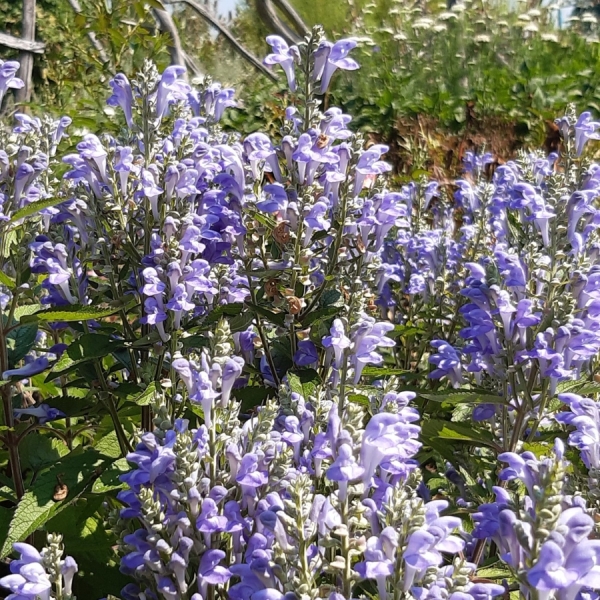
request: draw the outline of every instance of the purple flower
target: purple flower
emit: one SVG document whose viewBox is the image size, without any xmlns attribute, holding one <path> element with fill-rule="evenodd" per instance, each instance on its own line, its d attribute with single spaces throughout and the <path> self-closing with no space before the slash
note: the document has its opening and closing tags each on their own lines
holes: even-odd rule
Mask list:
<svg viewBox="0 0 600 600">
<path fill-rule="evenodd" d="M 38 406 L 24 409 L 14 409 L 15 418 L 20 419 L 23 415 L 36 417 L 39 423 L 43 424 L 50 421 L 64 417 L 64 413 L 57 409 L 51 407 L 44 403 Z"/>
<path fill-rule="evenodd" d="M 330 220 L 326 218 L 329 212 L 329 207 L 327 203 L 323 201 L 317 201 L 311 208 L 304 220 L 305 225 L 306 227 L 304 235 L 303 246 L 306 247 L 310 244 L 311 238 L 314 231 L 324 231 L 328 230 L 331 224 Z"/>
<path fill-rule="evenodd" d="M 357 164 L 353 190 L 353 195 L 358 196 L 363 188 L 365 179 L 369 175 L 377 175 L 391 170 L 391 165 L 385 162 L 380 160 L 381 156 L 389 151 L 389 147 L 381 144 L 375 144 L 363 153 L 360 157 Z"/>
<path fill-rule="evenodd" d="M 164 117 L 168 112 L 170 103 L 182 100 L 186 100 L 191 88 L 182 78 L 186 72 L 185 66 L 173 65 L 165 69 L 158 84 L 156 95 L 156 113 L 159 118 Z"/>
<path fill-rule="evenodd" d="M 485 403 L 477 406 L 473 411 L 472 416 L 474 421 L 478 422 L 486 420 L 492 418 L 496 413 L 496 406 L 493 404 Z"/>
<path fill-rule="evenodd" d="M 367 541 L 365 553 L 365 560 L 356 564 L 354 568 L 363 579 L 373 579 L 377 582 L 378 592 L 378 597 L 382 600 L 387 600 L 386 579 L 393 573 L 394 567 L 394 561 L 389 558 L 384 551 L 383 540 L 378 536 L 372 536 Z"/>
<path fill-rule="evenodd" d="M 181 318 L 183 313 L 188 313 L 194 310 L 195 306 L 193 303 L 188 301 L 188 294 L 186 291 L 186 286 L 183 284 L 176 284 L 171 300 L 167 303 L 166 308 L 173 311 L 175 315 L 173 325 L 174 329 L 180 329 L 181 325 Z"/>
<path fill-rule="evenodd" d="M 332 46 L 328 43 L 322 44 L 316 53 L 315 60 L 315 69 L 313 73 L 315 80 L 321 79 L 320 94 L 327 92 L 333 73 L 338 69 L 347 70 L 355 70 L 359 68 L 358 62 L 348 57 L 349 52 L 356 47 L 357 42 L 351 39 L 343 39 L 338 41 Z"/>
<path fill-rule="evenodd" d="M 15 76 L 20 67 L 20 63 L 16 61 L 0 61 L 0 106 L 5 93 L 9 88 L 20 89 L 24 87 L 24 82 Z"/>
<path fill-rule="evenodd" d="M 263 62 L 268 65 L 280 64 L 286 75 L 289 87 L 292 92 L 296 91 L 296 83 L 294 67 L 294 62 L 299 62 L 300 58 L 298 49 L 295 45 L 290 47 L 284 39 L 279 36 L 271 35 L 266 38 L 267 43 L 271 46 L 273 53 L 268 55 Z"/>
<path fill-rule="evenodd" d="M 345 328 L 343 322 L 339 319 L 335 319 L 330 330 L 330 336 L 325 337 L 322 342 L 324 347 L 333 349 L 335 358 L 335 364 L 337 369 L 342 368 L 342 359 L 344 351 L 349 347 L 351 342 L 345 333 Z"/>
<path fill-rule="evenodd" d="M 319 359 L 317 349 L 313 342 L 309 340 L 304 340 L 299 342 L 298 343 L 298 348 L 293 358 L 295 364 L 299 367 L 304 367 L 315 364 Z"/>
<path fill-rule="evenodd" d="M 217 585 L 226 583 L 233 574 L 228 569 L 218 564 L 227 556 L 224 551 L 214 549 L 212 550 L 207 550 L 203 555 L 200 561 L 198 572 L 198 576 L 200 593 L 202 598 L 206 597 L 208 585 Z"/>
<path fill-rule="evenodd" d="M 345 500 L 347 493 L 347 486 L 348 482 L 357 481 L 364 473 L 365 469 L 359 465 L 354 457 L 351 444 L 342 444 L 338 449 L 336 459 L 327 470 L 326 476 L 329 480 L 338 482 L 340 498 L 341 502 Z"/>
<path fill-rule="evenodd" d="M 22 367 L 4 371 L 2 375 L 2 379 L 6 380 L 12 377 L 17 377 L 21 379 L 29 378 L 44 371 L 48 368 L 49 364 L 48 358 L 45 355 L 36 359 Z"/>
<path fill-rule="evenodd" d="M 285 189 L 281 184 L 275 183 L 273 184 L 268 184 L 263 187 L 263 191 L 265 195 L 265 200 L 257 202 L 256 207 L 263 212 L 274 213 L 278 213 L 281 215 L 285 215 L 288 203 L 288 197 Z"/>
<path fill-rule="evenodd" d="M 360 456 L 360 464 L 364 467 L 363 482 L 368 483 L 378 467 L 384 459 L 389 460 L 404 453 L 403 445 L 418 434 L 420 428 L 404 422 L 400 414 L 380 413 L 372 417 L 364 431 Z M 409 454 L 417 450 L 418 446 L 409 445 L 410 449 Z"/>
<path fill-rule="evenodd" d="M 568 587 L 578 579 L 578 575 L 577 571 L 567 569 L 563 566 L 564 562 L 564 555 L 560 547 L 553 540 L 548 540 L 542 545 L 538 559 L 534 566 L 528 571 L 527 576 L 529 583 L 539 590 L 547 590 L 562 589 Z"/>
<path fill-rule="evenodd" d="M 440 379 L 446 376 L 455 388 L 459 387 L 463 380 L 461 369 L 461 362 L 459 352 L 448 343 L 442 340 L 433 340 L 430 345 L 437 350 L 436 354 L 430 355 L 429 362 L 437 367 L 427 376 L 432 379 Z"/>
<path fill-rule="evenodd" d="M 591 112 L 585 111 L 579 117 L 575 126 L 575 148 L 577 157 L 581 155 L 588 140 L 592 139 L 596 140 L 600 139 L 600 134 L 596 133 L 596 129 L 600 126 L 600 122 L 596 122 L 592 121 Z"/>
<path fill-rule="evenodd" d="M 163 323 L 167 320 L 167 316 L 163 309 L 154 297 L 150 297 L 145 300 L 144 307 L 145 316 L 140 319 L 140 323 L 155 325 L 163 342 L 169 341 L 165 332 Z"/>
<path fill-rule="evenodd" d="M 231 391 L 236 380 L 242 375 L 242 371 L 245 363 L 243 359 L 234 355 L 232 358 L 227 359 L 222 369 L 222 375 L 221 392 L 220 405 L 226 406 L 229 401 Z"/>
<path fill-rule="evenodd" d="M 33 600 L 37 598 L 46 599 L 50 598 L 51 583 L 48 575 L 42 564 L 35 562 L 31 562 L 21 566 L 18 573 L 11 574 L 0 579 L 0 585 L 14 593 L 13 600 Z"/>
<path fill-rule="evenodd" d="M 127 124 L 129 128 L 133 128 L 133 117 L 132 113 L 133 101 L 133 93 L 128 79 L 123 73 L 117 73 L 114 78 L 109 81 L 109 83 L 114 93 L 107 99 L 107 104 L 114 107 L 120 106 L 125 116 Z"/>
</svg>

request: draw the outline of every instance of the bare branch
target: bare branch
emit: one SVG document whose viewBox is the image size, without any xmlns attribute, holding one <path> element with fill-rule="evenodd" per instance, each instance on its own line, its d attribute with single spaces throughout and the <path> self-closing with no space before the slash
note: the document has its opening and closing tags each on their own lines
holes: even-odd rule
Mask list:
<svg viewBox="0 0 600 600">
<path fill-rule="evenodd" d="M 172 4 L 180 2 L 186 4 L 191 8 L 213 27 L 219 31 L 227 40 L 238 54 L 244 58 L 258 70 L 274 82 L 278 78 L 256 57 L 245 48 L 241 44 L 230 31 L 209 12 L 195 0 L 165 0 L 165 3 Z"/>
<path fill-rule="evenodd" d="M 32 53 L 43 54 L 45 48 L 45 44 L 41 42 L 25 40 L 4 33 L 0 33 L 0 45 L 14 49 L 32 52 Z"/>
<path fill-rule="evenodd" d="M 184 55 L 185 63 L 186 67 L 191 71 L 194 77 L 199 77 L 205 74 L 195 61 L 189 54 L 184 51 Z"/>
<path fill-rule="evenodd" d="M 166 10 L 154 9 L 153 13 L 157 21 L 161 31 L 168 34 L 171 40 L 169 47 L 169 51 L 172 65 L 185 65 L 185 59 L 180 37 L 174 22 L 170 14 Z"/>
<path fill-rule="evenodd" d="M 300 36 L 305 36 L 309 34 L 310 30 L 303 20 L 287 0 L 266 0 L 267 2 L 272 1 L 275 5 L 291 22 L 296 29 Z"/>
<path fill-rule="evenodd" d="M 255 8 L 261 20 L 266 26 L 269 31 L 280 36 L 289 44 L 297 44 L 302 38 L 295 32 L 282 20 L 280 18 L 270 0 L 255 0 Z"/>
</svg>

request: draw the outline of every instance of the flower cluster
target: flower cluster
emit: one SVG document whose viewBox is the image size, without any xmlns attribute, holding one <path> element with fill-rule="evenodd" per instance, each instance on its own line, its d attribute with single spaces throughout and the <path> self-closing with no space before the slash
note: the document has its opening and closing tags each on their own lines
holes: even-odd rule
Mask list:
<svg viewBox="0 0 600 600">
<path fill-rule="evenodd" d="M 498 457 L 509 465 L 500 473 L 500 479 L 505 481 L 518 480 L 524 484 L 526 494 L 521 506 L 515 506 L 508 492 L 502 487 L 495 488 L 496 502 L 480 506 L 478 512 L 473 515 L 476 526 L 473 534 L 475 538 L 490 539 L 497 544 L 502 560 L 507 563 L 519 582 L 521 595 L 526 598 L 539 597 L 560 599 L 581 597 L 600 586 L 598 577 L 600 557 L 597 541 L 593 539 L 594 521 L 586 508 L 585 500 L 580 496 L 569 496 L 566 492 L 565 477 L 568 464 L 563 455 L 564 449 L 562 442 L 557 439 L 554 448 L 554 456 L 539 460 L 530 451 L 520 454 L 504 453 Z"/>
<path fill-rule="evenodd" d="M 571 112 L 558 123 L 565 147 L 560 156 L 524 153 L 493 171 L 490 156 L 467 153 L 465 175 L 451 187 L 420 179 L 392 191 L 386 181 L 388 146 L 365 141 L 350 129 L 351 117 L 333 106 L 321 113 L 319 100 L 336 70 L 358 68 L 348 55 L 356 41 L 328 42 L 318 27 L 295 47 L 272 35 L 267 65 L 280 64 L 288 77 L 292 104 L 282 111 L 281 136 L 225 132 L 220 119 L 234 103 L 233 91 L 207 80 L 190 86 L 182 67 L 170 66 L 161 74 L 148 62 L 134 80 L 115 74 L 109 104 L 124 124 L 119 136 L 85 133 L 68 155 L 58 151 L 69 120 L 41 120 L 20 114 L 0 153 L 0 275 L 2 404 L 6 422 L 0 441 L 6 445 L 18 500 L 25 494 L 18 449 L 28 435 L 57 434 L 59 450 L 79 461 L 82 446 L 97 445 L 92 469 L 76 480 L 87 495 L 103 489 L 122 574 L 132 580 L 121 593 L 123 600 L 212 600 L 218 596 L 235 600 L 351 600 L 356 597 L 481 600 L 519 589 L 525 597 L 575 600 L 597 585 L 597 552 L 588 508 L 579 496 L 567 493 L 567 466 L 559 440 L 552 458 L 539 459 L 521 446 L 560 423 L 574 427 L 568 442 L 581 450 L 594 495 L 598 489 L 598 416 L 595 401 L 576 395 L 577 380 L 592 376 L 600 348 L 599 225 L 600 168 L 582 157 L 599 124 Z M 53 538 L 46 554 L 17 543 L 12 577 L 0 580 L 15 597 L 70 598 L 75 565 L 58 551 L 60 540 Z M 455 507 L 450 496 L 432 496 L 419 466 L 443 463 L 446 481 L 461 492 Z M 476 580 L 483 552 L 498 553 L 512 579 L 507 585 Z M 478 507 L 472 536 L 460 516 L 494 492 L 497 500 Z M 516 478 L 526 486 L 522 503 L 506 490 Z M 497 459 L 508 464 L 495 488 Z M 108 483 L 92 484 L 109 467 Z M 448 451 L 447 439 L 464 445 Z M 116 462 L 115 442 L 125 461 Z M 71 502 L 58 493 L 51 502 Z"/>
<path fill-rule="evenodd" d="M 432 576 L 443 563 L 443 553 L 458 553 L 465 544 L 453 531 L 462 529 L 460 518 L 440 515 L 449 504 L 445 501 L 424 502 L 417 494 L 414 455 L 418 449 L 418 411 L 408 406 L 415 393 L 384 393 L 379 397 L 381 411 L 370 418 L 350 405 L 344 410 L 318 393 L 307 399 L 285 386 L 280 389 L 281 407 L 269 401 L 251 420 L 241 425 L 237 418 L 239 407 L 228 398 L 228 384 L 219 375 L 221 368 L 204 354 L 201 365 L 178 358 L 176 367 L 194 401 L 200 396 L 206 423 L 198 429 L 190 429 L 187 420 L 170 421 L 164 406 L 158 409 L 154 433 L 145 433 L 137 447 L 127 458 L 136 468 L 122 477 L 129 487 L 118 496 L 126 506 L 121 512 L 122 571 L 139 581 L 123 590 L 124 599 L 151 597 L 174 599 L 190 593 L 195 600 L 224 589 L 230 599 L 281 598 L 293 593 L 302 598 L 312 598 L 326 588 L 318 581 L 329 580 L 330 598 L 350 598 L 361 581 L 373 580 L 382 599 L 397 588 L 420 595 L 434 594 L 434 586 L 451 584 L 469 597 L 492 596 L 505 592 L 502 586 L 454 581 L 453 571 L 443 567 L 431 585 Z M 131 524 L 140 522 L 141 528 L 132 531 Z"/>
<path fill-rule="evenodd" d="M 72 589 L 73 579 L 78 570 L 77 562 L 70 556 L 63 557 L 62 537 L 60 535 L 48 534 L 48 546 L 40 552 L 32 546 L 26 543 L 14 543 L 14 550 L 19 553 L 19 558 L 10 562 L 10 575 L 0 578 L 0 586 L 11 591 L 6 600 L 75 600 Z"/>
</svg>

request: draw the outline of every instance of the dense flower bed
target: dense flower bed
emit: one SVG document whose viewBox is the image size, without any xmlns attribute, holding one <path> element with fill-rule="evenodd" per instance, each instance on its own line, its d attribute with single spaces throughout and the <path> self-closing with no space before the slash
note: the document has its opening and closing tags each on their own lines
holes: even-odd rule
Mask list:
<svg viewBox="0 0 600 600">
<path fill-rule="evenodd" d="M 318 28 L 297 48 L 272 35 L 267 63 L 282 65 L 295 103 L 286 108 L 278 141 L 257 132 L 244 138 L 224 133 L 218 124 L 225 110 L 235 104 L 232 91 L 209 81 L 191 87 L 177 65 L 160 73 L 149 63 L 133 82 L 120 73 L 111 80 L 110 104 L 124 120 L 120 137 L 85 135 L 69 150 L 69 121 L 15 114 L 17 125 L 0 133 L 1 324 L 0 337 L 5 460 L 2 517 L 7 519 L 1 555 L 15 552 L 8 575 L 0 579 L 12 599 L 72 599 L 105 560 L 127 581 L 121 599 L 243 600 L 389 598 L 479 600 L 509 594 L 534 599 L 592 599 L 600 587 L 600 545 L 596 537 L 600 459 L 600 424 L 594 375 L 600 349 L 599 195 L 600 167 L 586 159 L 585 147 L 600 125 L 587 113 L 558 120 L 564 146 L 558 156 L 526 153 L 490 172 L 488 155 L 468 154 L 464 177 L 451 187 L 419 179 L 394 192 L 386 181 L 385 145 L 366 146 L 348 127 L 351 117 L 332 107 L 322 112 L 320 99 L 337 69 L 356 70 L 351 39 L 328 43 Z M 92 526 L 109 529 L 106 555 L 83 548 Z M 16 63 L 0 64 L 0 95 L 18 84 Z M 111 594 L 116 581 L 109 576 L 85 598 Z M 81 548 L 86 565 L 62 554 L 70 543 Z M 41 553 L 38 531 L 51 532 Z"/>
</svg>

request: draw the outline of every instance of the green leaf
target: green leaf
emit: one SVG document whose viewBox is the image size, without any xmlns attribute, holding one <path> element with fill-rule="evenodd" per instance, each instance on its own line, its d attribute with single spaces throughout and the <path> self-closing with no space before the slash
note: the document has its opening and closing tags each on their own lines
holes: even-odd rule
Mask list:
<svg viewBox="0 0 600 600">
<path fill-rule="evenodd" d="M 123 347 L 123 342 L 115 339 L 108 335 L 97 333 L 88 333 L 79 337 L 69 345 L 67 352 L 70 358 L 77 361 L 77 360 L 97 358 L 102 358 Z"/>
<path fill-rule="evenodd" d="M 480 427 L 468 425 L 461 423 L 449 422 L 435 419 L 431 419 L 423 422 L 422 426 L 421 437 L 427 444 L 429 440 L 450 440 L 453 442 L 461 442 L 478 444 L 482 444 L 490 447 L 496 449 L 497 445 L 493 436 L 490 432 Z"/>
<path fill-rule="evenodd" d="M 390 367 L 365 367 L 363 371 L 362 376 L 367 378 L 374 379 L 383 377 L 394 376 L 392 375 L 400 376 L 409 374 L 412 372 L 406 370 Z"/>
<path fill-rule="evenodd" d="M 145 390 L 140 394 L 136 397 L 130 401 L 139 406 L 145 406 L 149 405 L 154 401 L 156 392 L 156 382 L 151 382 Z"/>
<path fill-rule="evenodd" d="M 285 313 L 275 313 L 259 305 L 247 302 L 246 305 L 252 309 L 255 313 L 263 317 L 272 323 L 281 327 L 285 326 Z"/>
<path fill-rule="evenodd" d="M 28 304 L 26 305 L 17 306 L 14 313 L 14 317 L 16 321 L 20 321 L 22 317 L 33 314 L 43 309 L 43 305 L 39 304 Z"/>
<path fill-rule="evenodd" d="M 164 6 L 163 6 L 159 0 L 145 0 L 146 4 L 147 4 L 152 8 L 160 10 L 165 10 Z"/>
<path fill-rule="evenodd" d="M 493 404 L 505 404 L 506 400 L 501 396 L 490 394 L 487 390 L 483 391 L 471 390 L 457 390 L 438 393 L 419 393 L 420 397 L 436 402 L 452 404 L 478 404 L 482 403 Z"/>
<path fill-rule="evenodd" d="M 42 394 L 42 397 L 55 396 L 59 396 L 60 390 L 50 379 L 47 383 L 45 380 L 47 376 L 43 373 L 42 373 L 31 378 L 31 386 Z"/>
<path fill-rule="evenodd" d="M 340 310 L 339 307 L 334 306 L 330 306 L 325 308 L 317 310 L 306 315 L 302 320 L 302 325 L 306 327 L 307 326 L 318 320 L 327 320 L 339 314 Z"/>
<path fill-rule="evenodd" d="M 102 308 L 90 306 L 72 305 L 63 307 L 59 309 L 43 310 L 22 318 L 22 322 L 39 321 L 50 322 L 55 321 L 72 322 L 85 321 L 99 319 L 110 316 L 120 311 L 123 307 L 114 307 Z"/>
<path fill-rule="evenodd" d="M 119 479 L 121 475 L 128 472 L 131 468 L 125 458 L 120 458 L 109 466 L 92 485 L 92 493 L 97 494 L 104 494 L 111 491 L 125 488 L 126 484 Z"/>
<path fill-rule="evenodd" d="M 9 367 L 12 368 L 29 352 L 35 343 L 38 330 L 37 324 L 33 323 L 18 326 L 9 333 L 7 337 L 8 359 Z"/>
<path fill-rule="evenodd" d="M 600 383 L 593 381 L 567 381 L 559 383 L 557 393 L 576 393 L 580 395 L 587 396 L 598 394 L 600 394 Z"/>
<path fill-rule="evenodd" d="M 108 460 L 92 449 L 84 451 L 76 450 L 44 472 L 40 476 L 21 499 L 15 511 L 9 527 L 8 533 L 0 551 L 0 557 L 6 557 L 11 551 L 13 543 L 22 541 L 51 518 L 69 506 L 71 502 L 85 490 L 91 483 L 107 466 Z M 65 500 L 57 501 L 53 499 L 59 478 L 68 488 L 68 494 Z"/>
<path fill-rule="evenodd" d="M 506 567 L 501 567 L 490 566 L 488 567 L 482 567 L 477 570 L 476 576 L 480 578 L 501 580 L 506 579 L 510 580 L 512 578 L 512 574 L 510 570 Z"/>
<path fill-rule="evenodd" d="M 254 386 L 248 386 L 231 391 L 235 399 L 241 402 L 240 413 L 248 413 L 248 412 L 264 403 L 269 397 L 274 395 L 275 391 L 266 387 Z"/>
<path fill-rule="evenodd" d="M 209 338 L 205 335 L 197 334 L 199 335 L 193 335 L 186 337 L 182 337 L 180 340 L 184 349 L 196 349 L 209 346 L 210 342 Z"/>
<path fill-rule="evenodd" d="M 10 223 L 14 223 L 19 220 L 36 213 L 46 208 L 54 206 L 65 201 L 65 198 L 59 197 L 55 198 L 50 198 L 37 201 L 29 204 L 15 212 L 10 219 Z"/>
<path fill-rule="evenodd" d="M 222 305 L 210 312 L 202 322 L 202 326 L 215 323 L 219 321 L 222 317 L 229 316 L 234 316 L 238 315 L 243 311 L 244 307 L 243 303 L 232 303 L 230 304 Z"/>
<path fill-rule="evenodd" d="M 228 320 L 231 332 L 234 333 L 247 330 L 252 323 L 254 319 L 254 314 L 250 311 L 241 312 L 232 318 Z"/>
<path fill-rule="evenodd" d="M 121 452 L 116 431 L 112 431 L 105 435 L 94 445 L 94 449 L 103 456 L 115 459 L 121 458 Z"/>
<path fill-rule="evenodd" d="M 94 411 L 97 405 L 96 401 L 92 399 L 84 399 L 69 395 L 65 397 L 59 396 L 45 399 L 44 402 L 51 407 L 59 410 L 64 413 L 67 417 L 76 417 L 88 415 Z"/>
<path fill-rule="evenodd" d="M 406 337 L 410 337 L 414 336 L 418 334 L 422 334 L 427 333 L 422 329 L 414 326 L 404 325 L 395 325 L 393 330 L 387 333 L 386 336 L 393 339 L 401 336 Z"/>
<path fill-rule="evenodd" d="M 12 290 L 16 287 L 16 284 L 14 280 L 4 273 L 5 272 L 0 271 L 0 284 L 1 284 Z"/>
<path fill-rule="evenodd" d="M 69 554 L 76 556 L 79 569 L 73 583 L 73 590 L 77 598 L 95 598 L 101 589 L 104 597 L 111 598 L 110 593 L 118 594 L 120 589 L 126 585 L 128 578 L 119 573 L 119 561 L 114 550 L 117 540 L 114 534 L 105 524 L 106 511 L 103 506 L 104 496 L 86 494 L 79 498 L 67 511 L 63 511 L 47 523 L 47 530 L 60 532 L 63 536 L 63 543 Z"/>
<path fill-rule="evenodd" d="M 370 408 L 371 405 L 368 397 L 364 395 L 360 394 L 349 394 L 347 397 L 348 401 L 357 404 L 364 406 L 366 408 Z"/>
<path fill-rule="evenodd" d="M 46 383 L 50 382 L 59 377 L 68 373 L 75 370 L 80 364 L 84 362 L 83 360 L 75 361 L 65 352 L 53 366 L 50 372 L 47 376 L 45 380 Z"/>
<path fill-rule="evenodd" d="M 287 376 L 289 385 L 292 391 L 301 395 L 306 401 L 311 396 L 315 395 L 318 388 L 321 384 L 320 378 L 317 372 L 312 369 L 304 369 L 293 372 L 288 370 Z"/>
<path fill-rule="evenodd" d="M 34 471 L 38 471 L 54 464 L 67 454 L 70 451 L 64 441 L 58 438 L 54 438 L 38 433 L 34 433 L 26 436 L 19 445 L 19 449 L 22 461 L 22 466 L 24 470 L 31 469 Z"/>
</svg>

